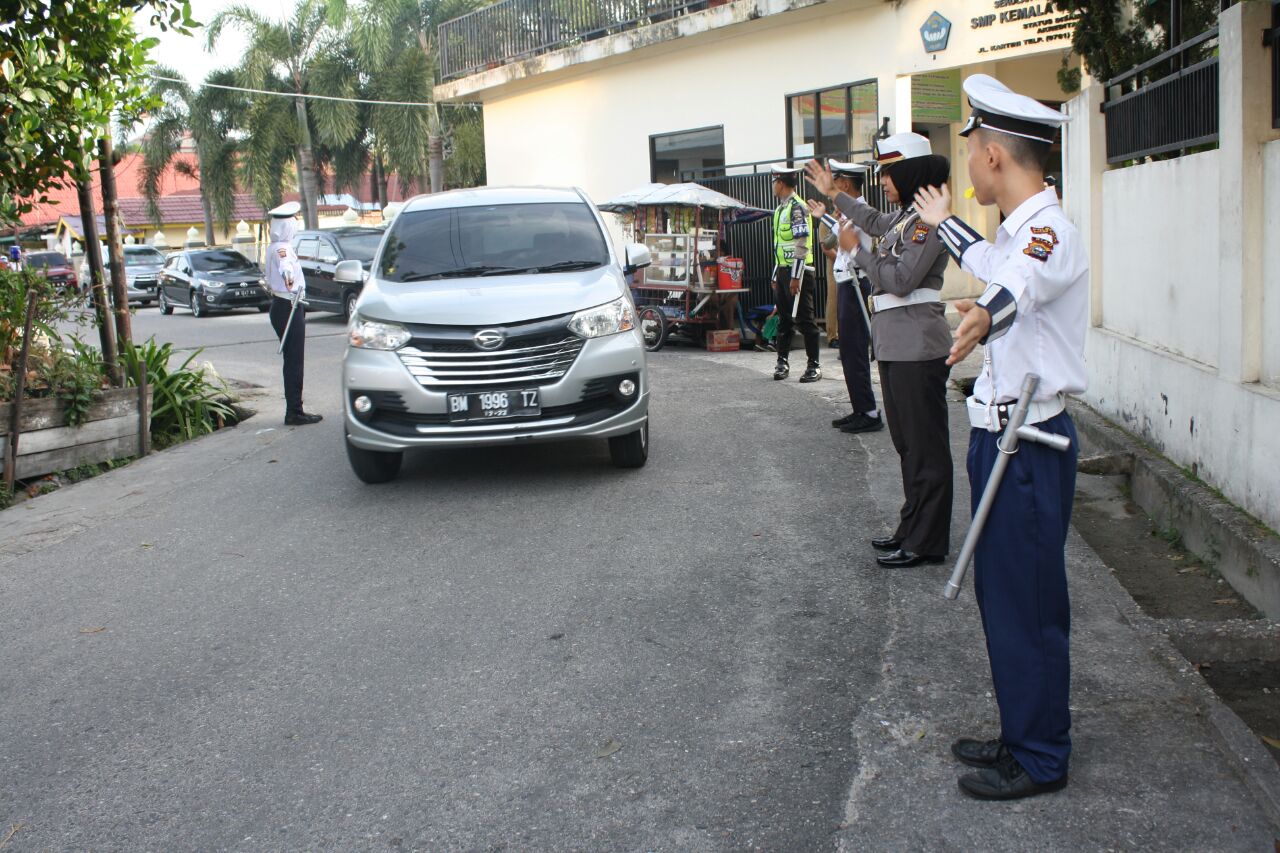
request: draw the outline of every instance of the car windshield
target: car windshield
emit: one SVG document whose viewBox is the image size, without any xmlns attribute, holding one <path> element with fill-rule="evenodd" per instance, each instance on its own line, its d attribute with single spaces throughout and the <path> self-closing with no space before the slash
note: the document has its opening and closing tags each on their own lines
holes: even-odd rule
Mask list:
<svg viewBox="0 0 1280 853">
<path fill-rule="evenodd" d="M 247 271 L 255 269 L 255 264 L 239 252 L 234 250 L 225 249 L 197 253 L 193 253 L 190 257 L 193 270 L 201 272 L 216 272 Z"/>
<path fill-rule="evenodd" d="M 68 259 L 60 253 L 56 252 L 43 252 L 39 253 L 33 253 L 26 256 L 25 263 L 29 266 L 34 267 L 45 268 L 61 266 L 70 266 Z"/>
<path fill-rule="evenodd" d="M 126 249 L 124 256 L 126 266 L 155 265 L 153 266 L 163 265 L 165 260 L 164 256 L 157 250 L 149 248 L 142 249 Z"/>
<path fill-rule="evenodd" d="M 346 259 L 367 262 L 372 260 L 382 239 L 383 235 L 382 231 L 372 232 L 373 231 L 339 236 L 338 241 L 343 255 Z"/>
<path fill-rule="evenodd" d="M 380 260 L 380 277 L 391 282 L 404 282 L 475 276 L 552 272 L 601 266 L 609 260 L 606 242 L 593 212 L 584 202 L 503 204 L 404 212 L 396 216 Z"/>
</svg>

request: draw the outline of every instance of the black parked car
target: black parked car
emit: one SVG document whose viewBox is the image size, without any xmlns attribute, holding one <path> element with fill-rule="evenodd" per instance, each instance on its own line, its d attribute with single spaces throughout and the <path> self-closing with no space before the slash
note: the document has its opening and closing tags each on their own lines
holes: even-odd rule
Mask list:
<svg viewBox="0 0 1280 853">
<path fill-rule="evenodd" d="M 159 276 L 158 303 L 163 314 L 172 314 L 175 306 L 188 307 L 195 317 L 204 317 L 211 310 L 226 310 L 245 307 L 265 312 L 269 310 L 272 298 L 265 285 L 261 268 L 237 250 L 226 248 L 183 250 L 169 257 Z"/>
<path fill-rule="evenodd" d="M 306 284 L 306 298 L 309 308 L 340 313 L 349 320 L 363 283 L 337 282 L 334 276 L 336 266 L 340 261 L 358 260 L 367 274 L 384 233 L 384 229 L 372 227 L 348 226 L 325 230 L 302 231 L 294 238 L 294 247 L 304 272 Z"/>
</svg>

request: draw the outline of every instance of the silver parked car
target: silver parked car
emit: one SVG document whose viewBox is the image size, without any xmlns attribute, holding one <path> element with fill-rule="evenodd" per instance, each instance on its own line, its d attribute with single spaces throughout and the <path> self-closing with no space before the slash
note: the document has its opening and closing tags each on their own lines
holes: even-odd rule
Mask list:
<svg viewBox="0 0 1280 853">
<path fill-rule="evenodd" d="M 579 189 L 483 188 L 417 197 L 407 203 L 386 232 L 349 324 L 349 340 L 342 373 L 347 451 L 354 473 L 365 482 L 385 482 L 397 476 L 405 449 L 451 446 L 474 446 L 582 438 L 607 439 L 614 464 L 625 468 L 645 465 L 649 444 L 647 355 L 625 276 L 650 262 L 645 246 L 628 246 L 625 260 L 617 257 L 597 209 Z M 337 281 L 360 282 L 365 274 L 359 261 L 344 261 L 334 270 Z"/>
<path fill-rule="evenodd" d="M 157 287 L 160 272 L 165 263 L 165 255 L 152 246 L 142 245 L 125 245 L 123 249 L 128 302 L 146 305 L 157 300 Z M 87 259 L 82 261 L 80 269 L 80 280 L 84 288 L 88 288 L 90 279 Z M 104 267 L 105 282 L 110 286 L 111 274 L 105 246 L 100 246 Z"/>
</svg>

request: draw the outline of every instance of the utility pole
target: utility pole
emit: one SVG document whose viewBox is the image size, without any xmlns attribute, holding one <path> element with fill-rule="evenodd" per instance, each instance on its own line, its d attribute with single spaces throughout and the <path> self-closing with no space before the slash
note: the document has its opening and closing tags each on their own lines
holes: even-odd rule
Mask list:
<svg viewBox="0 0 1280 853">
<path fill-rule="evenodd" d="M 88 265 L 91 285 L 90 290 L 99 330 L 101 352 L 108 376 L 115 387 L 122 387 L 113 326 L 109 313 L 109 303 L 103 275 L 102 261 L 96 231 L 96 216 L 93 206 L 89 174 L 82 171 L 77 177 L 77 188 L 85 245 L 85 254 Z"/>
<path fill-rule="evenodd" d="M 132 343 L 131 324 L 127 293 L 127 283 L 120 226 L 120 219 L 112 152 L 112 143 L 109 136 L 104 136 L 98 142 L 99 167 L 111 280 L 111 290 L 117 347 L 121 350 Z"/>
</svg>

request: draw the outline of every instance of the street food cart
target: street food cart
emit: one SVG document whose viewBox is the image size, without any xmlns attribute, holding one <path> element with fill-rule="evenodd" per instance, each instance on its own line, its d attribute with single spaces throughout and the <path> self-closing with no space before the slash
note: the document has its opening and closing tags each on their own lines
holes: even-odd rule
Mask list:
<svg viewBox="0 0 1280 853">
<path fill-rule="evenodd" d="M 645 185 L 599 205 L 600 210 L 621 215 L 633 242 L 643 243 L 650 250 L 651 266 L 637 271 L 631 286 L 647 348 L 654 352 L 662 347 L 671 333 L 680 332 L 697 343 L 705 342 L 708 331 L 731 327 L 740 310 L 738 295 L 746 292 L 741 259 L 722 257 L 726 227 L 768 216 L 769 211 L 749 206 L 738 200 L 695 183 Z"/>
</svg>

